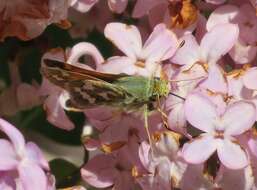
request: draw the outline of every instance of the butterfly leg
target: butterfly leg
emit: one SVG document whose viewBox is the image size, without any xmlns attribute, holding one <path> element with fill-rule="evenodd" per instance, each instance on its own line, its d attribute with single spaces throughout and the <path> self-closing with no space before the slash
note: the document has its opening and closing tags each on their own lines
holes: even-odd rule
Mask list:
<svg viewBox="0 0 257 190">
<path fill-rule="evenodd" d="M 157 110 L 161 115 L 163 123 L 163 124 L 165 127 L 165 128 L 169 129 L 168 124 L 168 117 L 166 113 L 161 109 L 161 105 L 159 96 L 157 94 L 157 102 L 158 106 L 157 104 Z"/>
<path fill-rule="evenodd" d="M 148 119 L 148 106 L 146 103 L 144 106 L 144 124 L 147 134 L 149 142 L 151 149 L 152 150 L 153 150 L 152 147 L 153 147 L 152 144 L 152 140 L 151 135 L 149 130 Z"/>
</svg>

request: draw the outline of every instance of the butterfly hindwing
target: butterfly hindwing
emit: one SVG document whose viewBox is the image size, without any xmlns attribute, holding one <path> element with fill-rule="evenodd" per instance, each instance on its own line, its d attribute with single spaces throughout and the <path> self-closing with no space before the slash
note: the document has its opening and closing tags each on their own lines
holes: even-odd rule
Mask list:
<svg viewBox="0 0 257 190">
<path fill-rule="evenodd" d="M 72 81 L 68 83 L 66 88 L 70 94 L 72 106 L 81 109 L 88 108 L 99 105 L 106 105 L 117 106 L 121 105 L 127 94 L 124 90 L 115 85 L 105 82 L 93 80 L 78 80 L 76 81 Z"/>
</svg>

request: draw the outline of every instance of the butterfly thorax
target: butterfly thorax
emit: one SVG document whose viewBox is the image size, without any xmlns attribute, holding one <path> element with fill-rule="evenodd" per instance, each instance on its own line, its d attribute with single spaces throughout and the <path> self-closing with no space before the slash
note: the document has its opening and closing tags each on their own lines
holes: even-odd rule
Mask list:
<svg viewBox="0 0 257 190">
<path fill-rule="evenodd" d="M 169 92 L 168 83 L 165 81 L 158 78 L 149 79 L 149 78 L 141 76 L 127 76 L 121 78 L 113 83 L 126 91 L 127 97 L 125 98 L 123 103 L 127 105 L 134 106 L 140 106 L 146 103 L 150 103 L 156 101 L 158 96 L 160 97 L 167 96 Z"/>
</svg>

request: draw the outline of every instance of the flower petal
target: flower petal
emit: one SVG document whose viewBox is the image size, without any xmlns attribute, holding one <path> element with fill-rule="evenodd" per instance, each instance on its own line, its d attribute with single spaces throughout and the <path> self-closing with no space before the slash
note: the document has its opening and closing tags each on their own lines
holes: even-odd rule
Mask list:
<svg viewBox="0 0 257 190">
<path fill-rule="evenodd" d="M 134 60 L 129 57 L 121 56 L 113 56 L 115 57 L 111 57 L 100 67 L 99 71 L 107 73 L 116 74 L 124 73 L 130 75 L 134 75 L 136 72 L 136 67 L 134 64 Z"/>
<path fill-rule="evenodd" d="M 218 65 L 215 64 L 210 66 L 208 71 L 209 71 L 208 77 L 204 82 L 200 84 L 200 86 L 213 92 L 219 93 L 223 93 L 226 94 L 227 92 L 227 84 L 223 71 Z"/>
<path fill-rule="evenodd" d="M 52 124 L 59 128 L 67 130 L 71 130 L 75 127 L 74 125 L 69 119 L 61 105 L 59 101 L 59 98 L 62 97 L 58 95 L 60 94 L 52 94 L 46 99 L 44 107 L 46 109 L 47 115 L 47 120 Z"/>
<path fill-rule="evenodd" d="M 207 134 L 200 136 L 192 141 L 183 145 L 182 152 L 183 158 L 189 163 L 195 164 L 199 164 L 205 162 L 215 151 L 217 149 L 217 145 L 216 140 L 212 137 L 214 136 L 206 135 Z"/>
<path fill-rule="evenodd" d="M 19 153 L 20 153 L 24 150 L 25 146 L 25 141 L 23 136 L 18 129 L 11 124 L 4 120 L 0 118 L 0 130 L 2 130 L 10 139 L 13 144 L 14 147 L 16 152 Z"/>
<path fill-rule="evenodd" d="M 47 178 L 42 168 L 41 168 L 37 165 L 30 162 L 31 163 L 24 163 L 20 165 L 19 164 L 18 171 L 21 181 L 22 185 L 23 185 L 24 189 L 29 190 L 41 189 L 43 190 L 47 189 Z"/>
<path fill-rule="evenodd" d="M 226 2 L 226 0 L 206 0 L 207 3 L 218 4 L 216 5 L 222 4 Z"/>
<path fill-rule="evenodd" d="M 246 72 L 246 73 L 243 77 L 243 84 L 249 89 L 256 90 L 257 88 L 257 82 L 256 84 L 257 76 L 257 67 L 254 67 L 252 68 Z"/>
<path fill-rule="evenodd" d="M 132 25 L 128 25 L 120 23 L 111 23 L 107 24 L 104 30 L 105 37 L 107 38 L 113 43 L 123 52 L 129 57 L 130 57 L 136 60 L 137 56 L 140 54 L 142 47 L 142 42 L 141 38 L 140 33 L 136 26 Z"/>
<path fill-rule="evenodd" d="M 220 58 L 222 56 L 229 52 L 229 50 L 233 47 L 236 42 L 238 38 L 239 33 L 239 29 L 237 25 L 231 24 L 219 24 L 211 29 L 203 38 L 200 45 L 202 60 L 210 64 L 213 64 L 217 62 Z"/>
<path fill-rule="evenodd" d="M 128 0 L 108 0 L 108 4 L 110 9 L 114 12 L 119 14 L 123 12 L 126 8 L 128 3 Z"/>
<path fill-rule="evenodd" d="M 230 50 L 229 54 L 234 61 L 239 64 L 244 64 L 249 63 L 254 60 L 255 56 L 256 58 L 257 51 L 257 47 L 252 45 L 248 45 L 247 43 L 243 41 L 239 38 L 237 42 L 235 43 L 234 47 Z"/>
<path fill-rule="evenodd" d="M 255 121 L 256 117 L 256 109 L 254 105 L 254 104 L 242 101 L 238 101 L 240 102 L 237 102 L 228 107 L 222 118 L 222 123 L 225 129 L 224 134 L 226 135 L 230 135 L 234 136 L 235 135 L 239 135 L 243 133 L 252 127 Z"/>
<path fill-rule="evenodd" d="M 190 67 L 195 63 L 198 61 L 200 61 L 200 57 L 199 46 L 194 36 L 190 34 L 188 34 L 179 39 L 181 41 L 185 41 L 184 45 L 178 49 L 175 55 L 171 59 L 172 62 L 176 64 L 183 65 L 188 65 L 188 67 Z"/>
<path fill-rule="evenodd" d="M 248 164 L 248 160 L 246 152 L 245 152 L 239 144 L 234 143 L 231 141 L 227 139 L 225 139 L 224 138 L 223 143 L 220 143 L 217 149 L 218 156 L 223 165 L 231 169 L 241 169 L 247 166 Z"/>
<path fill-rule="evenodd" d="M 237 15 L 238 17 L 239 10 L 236 6 L 232 5 L 223 5 L 225 6 L 221 6 L 214 10 L 209 17 L 206 26 L 207 30 L 209 31 L 215 26 L 219 24 L 223 24 L 230 23 L 234 20 Z"/>
<path fill-rule="evenodd" d="M 104 59 L 100 52 L 99 51 L 93 44 L 86 42 L 81 42 L 72 47 L 71 51 L 70 52 L 69 57 L 67 61 L 67 62 L 71 64 L 75 64 L 79 62 L 79 58 L 83 56 L 84 55 L 90 55 L 94 59 L 96 66 L 96 71 L 104 61 Z"/>
<path fill-rule="evenodd" d="M 248 144 L 249 147 L 253 155 L 256 156 L 257 159 L 257 137 L 249 139 Z"/>
<path fill-rule="evenodd" d="M 86 182 L 95 187 L 99 188 L 103 188 L 108 187 L 114 184 L 116 176 L 116 171 L 114 166 L 115 164 L 115 159 L 110 155 L 98 155 L 96 156 L 87 162 L 87 164 L 81 169 L 81 173 L 82 177 Z"/>
<path fill-rule="evenodd" d="M 165 60 L 169 58 L 174 54 L 177 49 L 178 45 L 178 43 L 176 35 L 167 28 L 166 25 L 162 24 L 158 24 L 154 29 L 153 31 L 145 43 L 142 51 L 142 55 L 140 55 L 141 58 L 146 60 L 150 62 L 157 62 Z"/>
<path fill-rule="evenodd" d="M 17 156 L 14 149 L 12 145 L 9 141 L 2 139 L 0 139 L 0 148 L 1 152 L 0 161 L 0 169 L 1 171 L 5 170 L 9 170 L 17 168 L 18 162 L 16 159 Z"/>
<path fill-rule="evenodd" d="M 163 4 L 161 3 L 167 4 L 166 0 L 157 0 L 159 1 L 153 0 L 148 0 L 147 4 L 145 1 L 146 0 L 137 0 L 136 4 L 133 11 L 132 16 L 135 18 L 139 18 L 143 16 L 149 12 L 152 8 L 159 4 Z"/>
<path fill-rule="evenodd" d="M 46 170 L 50 170 L 47 160 L 45 159 L 43 154 L 39 147 L 34 143 L 32 142 L 28 142 L 26 145 L 27 158 L 39 165 Z"/>
<path fill-rule="evenodd" d="M 217 113 L 215 107 L 215 105 L 208 99 L 202 95 L 198 93 L 193 93 L 186 98 L 185 105 L 185 114 L 187 119 L 190 124 L 199 129 L 206 132 L 210 132 L 214 131 L 214 122 L 217 117 Z"/>
</svg>

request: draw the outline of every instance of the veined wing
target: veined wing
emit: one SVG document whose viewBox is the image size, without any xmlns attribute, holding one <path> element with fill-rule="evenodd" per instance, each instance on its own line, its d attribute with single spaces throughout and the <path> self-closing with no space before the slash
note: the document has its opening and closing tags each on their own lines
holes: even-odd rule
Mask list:
<svg viewBox="0 0 257 190">
<path fill-rule="evenodd" d="M 74 77 L 83 77 L 81 78 L 89 77 L 87 78 L 102 80 L 110 83 L 120 78 L 129 75 L 123 74 L 112 74 L 99 72 L 78 67 L 67 63 L 54 60 L 46 59 L 45 59 L 43 63 L 42 68 L 43 74 L 54 74 L 59 71 L 64 73 L 65 71 L 69 73 L 73 73 L 74 75 Z M 46 68 L 48 73 L 44 73 L 44 71 Z M 55 73 L 50 73 L 52 71 Z"/>
<path fill-rule="evenodd" d="M 41 71 L 44 76 L 51 82 L 60 87 L 66 90 L 70 93 L 70 99 L 67 106 L 82 109 L 98 105 L 108 105 L 119 106 L 128 95 L 126 91 L 122 88 L 117 85 L 110 83 L 126 75 L 117 75 L 101 73 L 76 67 L 72 65 L 65 63 L 57 61 L 49 60 L 45 60 L 42 66 Z"/>
</svg>

